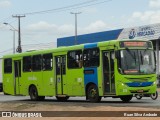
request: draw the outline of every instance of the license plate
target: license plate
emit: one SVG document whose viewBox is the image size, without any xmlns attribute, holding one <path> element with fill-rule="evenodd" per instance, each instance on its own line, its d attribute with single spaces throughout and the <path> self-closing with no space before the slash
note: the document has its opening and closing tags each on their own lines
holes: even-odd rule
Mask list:
<svg viewBox="0 0 160 120">
<path fill-rule="evenodd" d="M 143 93 L 143 90 L 139 90 L 136 92 L 140 93 Z"/>
</svg>

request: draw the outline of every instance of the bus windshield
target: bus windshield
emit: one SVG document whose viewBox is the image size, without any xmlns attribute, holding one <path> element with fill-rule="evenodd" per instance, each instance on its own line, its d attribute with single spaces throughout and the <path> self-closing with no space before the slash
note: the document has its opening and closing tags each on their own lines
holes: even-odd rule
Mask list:
<svg viewBox="0 0 160 120">
<path fill-rule="evenodd" d="M 132 50 L 127 48 L 124 50 L 120 50 L 119 53 L 120 57 L 119 58 L 119 67 L 118 69 L 121 74 L 151 74 L 155 73 L 156 70 L 155 67 L 154 53 L 153 50 L 146 49 L 142 50 Z"/>
</svg>

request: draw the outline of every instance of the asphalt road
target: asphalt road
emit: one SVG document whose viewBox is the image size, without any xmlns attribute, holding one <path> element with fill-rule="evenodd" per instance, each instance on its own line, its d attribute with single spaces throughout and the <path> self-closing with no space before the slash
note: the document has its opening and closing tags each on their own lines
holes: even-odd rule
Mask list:
<svg viewBox="0 0 160 120">
<path fill-rule="evenodd" d="M 0 94 L 0 103 L 23 103 L 28 104 L 32 103 L 37 104 L 41 103 L 46 104 L 53 104 L 58 105 L 62 104 L 67 105 L 76 105 L 89 106 L 93 106 L 93 103 L 89 103 L 89 102 L 85 100 L 85 97 L 70 97 L 68 101 L 66 102 L 58 102 L 55 97 L 45 97 L 47 98 L 43 101 L 31 101 L 29 96 L 13 96 Z M 132 99 L 129 103 L 124 103 L 118 98 L 102 98 L 101 102 L 99 103 L 94 103 L 94 106 L 105 106 L 122 107 L 136 107 L 153 108 L 160 109 L 160 96 L 156 99 L 158 100 L 153 100 L 149 97 L 144 97 L 140 100 L 137 100 L 134 96 Z"/>
</svg>

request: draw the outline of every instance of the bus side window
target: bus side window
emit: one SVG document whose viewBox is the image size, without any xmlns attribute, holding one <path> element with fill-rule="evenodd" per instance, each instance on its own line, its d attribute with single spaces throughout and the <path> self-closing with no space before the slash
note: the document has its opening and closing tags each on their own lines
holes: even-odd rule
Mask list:
<svg viewBox="0 0 160 120">
<path fill-rule="evenodd" d="M 68 68 L 73 68 L 71 69 L 76 68 L 82 68 L 82 63 L 83 65 L 82 60 L 82 50 L 76 50 L 74 51 L 69 51 L 67 56 L 68 62 Z"/>
<path fill-rule="evenodd" d="M 53 58 L 51 53 L 47 54 L 44 54 L 43 57 L 43 70 L 52 70 L 53 66 L 53 62 L 52 64 L 53 60 Z"/>
<path fill-rule="evenodd" d="M 33 71 L 41 71 L 42 67 L 42 56 L 40 55 L 34 55 L 32 58 L 32 67 Z"/>
<path fill-rule="evenodd" d="M 88 49 L 84 50 L 83 55 L 84 67 L 98 67 L 99 65 L 99 49 L 98 48 L 94 48 L 92 49 Z"/>
<path fill-rule="evenodd" d="M 31 56 L 27 56 L 23 57 L 23 71 L 26 72 L 31 72 L 32 70 L 32 64 L 31 66 L 32 61 Z"/>
<path fill-rule="evenodd" d="M 12 73 L 12 59 L 10 58 L 6 59 L 4 59 L 4 73 Z"/>
</svg>

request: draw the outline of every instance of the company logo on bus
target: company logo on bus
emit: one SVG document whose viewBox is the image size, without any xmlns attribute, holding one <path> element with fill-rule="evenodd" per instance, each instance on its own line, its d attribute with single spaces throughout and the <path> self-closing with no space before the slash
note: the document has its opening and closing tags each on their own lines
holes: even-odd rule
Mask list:
<svg viewBox="0 0 160 120">
<path fill-rule="evenodd" d="M 135 29 L 131 29 L 131 31 L 129 33 L 129 39 L 133 39 L 136 35 Z"/>
<path fill-rule="evenodd" d="M 137 30 L 137 33 L 135 29 L 131 29 L 129 32 L 129 39 L 134 39 L 136 37 L 141 37 L 150 36 L 155 34 L 155 30 L 150 27 L 140 27 L 138 31 Z"/>
</svg>

